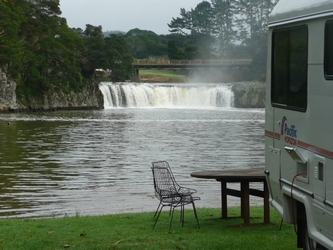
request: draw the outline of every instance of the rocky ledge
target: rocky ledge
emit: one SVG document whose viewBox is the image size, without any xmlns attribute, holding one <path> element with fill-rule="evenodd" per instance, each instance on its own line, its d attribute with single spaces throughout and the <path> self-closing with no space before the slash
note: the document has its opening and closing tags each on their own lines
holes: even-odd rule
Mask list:
<svg viewBox="0 0 333 250">
<path fill-rule="evenodd" d="M 0 111 L 3 110 L 15 110 L 18 108 L 15 91 L 16 89 L 16 83 L 13 81 L 7 78 L 6 74 L 0 69 Z"/>
<path fill-rule="evenodd" d="M 0 69 L 0 112 L 13 111 L 44 111 L 63 110 L 86 109 L 104 109 L 104 103 L 103 96 L 99 88 L 99 82 L 97 79 L 91 80 L 91 83 L 78 93 L 70 92 L 72 93 L 48 93 L 41 97 L 26 97 L 24 102 L 18 102 L 16 95 L 16 83 L 8 78 L 4 72 Z M 265 108 L 265 83 L 257 82 L 237 82 L 235 83 L 230 83 L 232 86 L 232 90 L 234 94 L 234 107 L 239 108 Z"/>
<path fill-rule="evenodd" d="M 237 108 L 264 108 L 265 106 L 265 83 L 259 82 L 239 82 L 235 83 L 232 83 L 232 90 L 234 94 L 234 106 Z"/>
<path fill-rule="evenodd" d="M 18 101 L 16 95 L 16 83 L 8 78 L 4 72 L 0 68 L 0 112 L 13 111 L 43 111 L 62 110 L 85 109 L 103 109 L 103 96 L 99 88 L 99 82 L 92 80 L 90 84 L 77 93 L 72 92 L 68 93 L 47 93 L 41 97 L 25 97 L 25 100 L 21 102 Z"/>
</svg>

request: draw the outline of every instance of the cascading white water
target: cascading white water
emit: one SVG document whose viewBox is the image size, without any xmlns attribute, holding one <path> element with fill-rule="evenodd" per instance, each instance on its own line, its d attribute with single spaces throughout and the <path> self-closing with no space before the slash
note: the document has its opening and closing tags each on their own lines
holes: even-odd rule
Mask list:
<svg viewBox="0 0 333 250">
<path fill-rule="evenodd" d="M 104 109 L 121 107 L 140 108 L 154 107 L 161 108 L 203 108 L 226 107 L 233 107 L 233 93 L 230 86 L 221 84 L 149 84 L 127 83 L 120 83 L 102 82 L 100 85 L 100 89 L 104 97 Z"/>
</svg>

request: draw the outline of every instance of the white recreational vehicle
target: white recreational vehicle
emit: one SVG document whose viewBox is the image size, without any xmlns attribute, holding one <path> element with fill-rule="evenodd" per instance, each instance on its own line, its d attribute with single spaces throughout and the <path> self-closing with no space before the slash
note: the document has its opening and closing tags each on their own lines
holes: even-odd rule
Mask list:
<svg viewBox="0 0 333 250">
<path fill-rule="evenodd" d="M 269 26 L 267 84 L 265 119 L 265 159 L 267 180 L 270 193 L 270 203 L 281 215 L 285 222 L 297 224 L 297 246 L 306 249 L 333 249 L 333 0 L 280 0 L 270 15 Z"/>
</svg>

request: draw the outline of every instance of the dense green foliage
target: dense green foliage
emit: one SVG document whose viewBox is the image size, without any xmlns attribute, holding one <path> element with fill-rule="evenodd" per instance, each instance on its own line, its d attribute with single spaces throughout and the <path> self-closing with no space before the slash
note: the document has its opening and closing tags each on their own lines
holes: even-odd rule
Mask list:
<svg viewBox="0 0 333 250">
<path fill-rule="evenodd" d="M 152 31 L 142 30 L 136 28 L 129 31 L 124 35 L 124 39 L 125 39 L 128 46 L 129 50 L 133 57 L 141 59 L 146 58 L 150 56 L 165 56 L 167 51 L 167 44 L 168 40 L 162 35 L 160 36 L 153 32 Z"/>
<path fill-rule="evenodd" d="M 127 45 L 122 35 L 118 34 L 110 34 L 106 37 L 102 31 L 102 26 L 94 26 L 87 24 L 85 31 L 79 30 L 81 29 L 76 29 L 76 32 L 80 34 L 83 38 L 85 47 L 85 51 L 83 53 L 84 62 L 82 64 L 82 68 L 84 75 L 88 76 L 92 75 L 95 69 L 108 69 L 112 70 L 111 80 L 116 81 L 123 81 L 130 78 L 132 71 L 132 57 L 127 49 Z"/>
<path fill-rule="evenodd" d="M 144 249 L 148 250 L 165 249 L 193 250 L 197 249 L 222 250 L 255 250 L 259 249 L 272 250 L 296 249 L 296 235 L 291 224 L 285 224 L 279 229 L 281 219 L 274 210 L 271 217 L 272 225 L 260 225 L 245 227 L 241 225 L 237 226 L 231 226 L 241 223 L 242 219 L 237 218 L 228 220 L 214 219 L 220 217 L 221 209 L 201 208 L 197 210 L 200 223 L 200 230 L 196 226 L 192 210 L 185 210 L 185 224 L 183 228 L 179 220 L 179 210 L 175 211 L 175 215 L 173 220 L 172 231 L 168 231 L 169 215 L 167 209 L 161 215 L 154 230 L 151 229 L 154 222 L 153 212 L 96 216 L 79 216 L 59 218 L 19 219 L 1 219 L 0 244 L 0 249 L 30 250 L 41 249 L 86 249 L 90 250 L 115 249 Z M 262 207 L 251 207 L 252 221 L 262 222 Z M 232 216 L 240 215 L 240 208 L 230 208 L 228 212 Z"/>
<path fill-rule="evenodd" d="M 87 24 L 85 30 L 78 28 L 69 28 L 65 18 L 60 17 L 61 13 L 59 0 L 0 0 L 0 66 L 18 84 L 17 91 L 19 98 L 26 96 L 61 91 L 67 92 L 80 90 L 94 74 L 95 69 L 111 69 L 110 81 L 123 81 L 131 78 L 132 70 L 132 58 L 162 57 L 172 59 L 215 59 L 248 58 L 253 59 L 252 78 L 262 80 L 265 75 L 265 71 L 267 39 L 267 23 L 268 15 L 278 0 L 219 0 L 203 1 L 190 10 L 180 9 L 180 17 L 172 18 L 169 24 L 171 34 L 158 35 L 151 31 L 135 29 L 130 30 L 126 33 L 108 31 L 103 33 L 101 26 L 95 26 Z"/>
<path fill-rule="evenodd" d="M 128 52 L 126 44 L 122 36 L 114 35 L 104 37 L 101 26 L 96 27 L 88 24 L 85 31 L 69 28 L 65 18 L 60 17 L 61 13 L 59 0 L 0 0 L 0 66 L 12 78 L 18 83 L 17 91 L 20 97 L 50 93 L 60 90 L 66 92 L 80 90 L 94 74 L 94 70 L 98 68 L 111 69 L 115 73 L 110 76 L 115 80 L 127 80 L 131 74 L 132 68 L 132 58 Z"/>
</svg>

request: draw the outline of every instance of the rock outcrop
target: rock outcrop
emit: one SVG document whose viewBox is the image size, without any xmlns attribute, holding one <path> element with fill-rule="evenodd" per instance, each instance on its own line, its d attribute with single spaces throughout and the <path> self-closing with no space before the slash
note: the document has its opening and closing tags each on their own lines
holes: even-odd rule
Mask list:
<svg viewBox="0 0 333 250">
<path fill-rule="evenodd" d="M 16 83 L 13 81 L 7 78 L 6 74 L 0 69 L 0 111 L 11 110 L 15 110 L 18 108 L 15 90 L 16 90 Z"/>
<path fill-rule="evenodd" d="M 26 97 L 26 101 L 19 104 L 19 110 L 40 111 L 68 110 L 83 109 L 103 109 L 103 96 L 99 89 L 97 82 L 92 82 L 91 85 L 84 88 L 79 92 L 75 93 L 73 91 L 67 94 L 62 92 L 52 93 L 46 94 L 42 97 Z"/>
<path fill-rule="evenodd" d="M 232 90 L 234 94 L 234 106 L 237 108 L 264 108 L 265 106 L 265 83 L 257 82 L 236 82 L 238 83 L 233 83 L 232 88 Z"/>
<path fill-rule="evenodd" d="M 54 93 L 47 93 L 41 97 L 30 97 L 32 96 L 25 97 L 25 101 L 18 101 L 16 95 L 16 83 L 8 78 L 4 72 L 0 70 L 0 111 L 44 111 L 60 110 L 85 109 L 103 109 L 103 96 L 99 88 L 99 82 L 92 80 L 90 84 L 82 89 L 80 92 L 74 93 L 73 91 L 69 93 L 64 93 L 60 92 Z"/>
<path fill-rule="evenodd" d="M 83 109 L 103 109 L 104 107 L 103 95 L 99 88 L 99 82 L 96 78 L 91 80 L 91 83 L 79 92 L 77 93 L 72 92 L 70 93 L 50 93 L 46 94 L 42 97 L 26 97 L 24 101 L 18 101 L 16 94 L 16 83 L 8 78 L 5 73 L 5 72 L 0 69 L 0 111 L 42 111 Z M 234 93 L 234 106 L 237 108 L 265 108 L 265 83 L 255 82 L 237 82 L 232 84 L 232 90 Z"/>
</svg>

